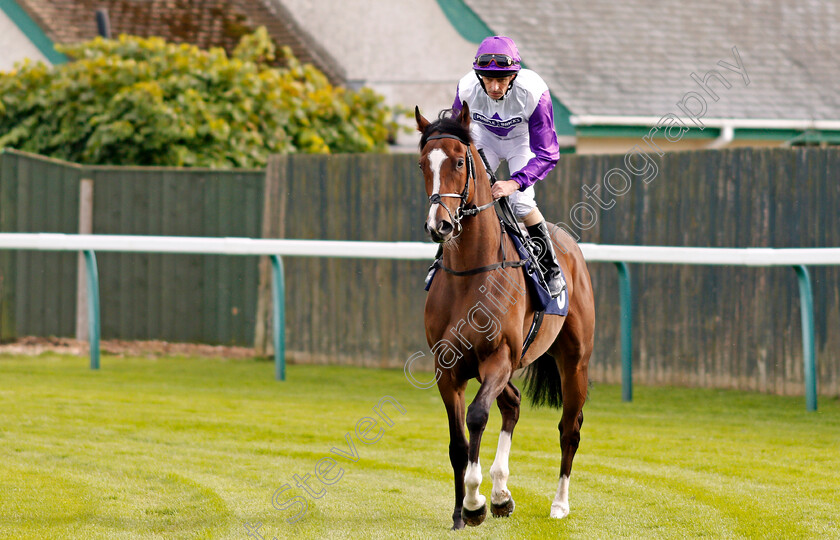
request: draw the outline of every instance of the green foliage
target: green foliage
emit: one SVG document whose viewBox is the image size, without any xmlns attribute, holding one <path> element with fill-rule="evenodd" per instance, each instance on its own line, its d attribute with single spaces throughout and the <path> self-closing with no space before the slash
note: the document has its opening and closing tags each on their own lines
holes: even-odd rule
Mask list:
<svg viewBox="0 0 840 540">
<path fill-rule="evenodd" d="M 244 37 L 231 58 L 221 49 L 202 50 L 187 44 L 176 45 L 157 38 L 146 39 L 122 35 L 116 40 L 97 39 L 77 45 L 58 47 L 75 61 L 51 67 L 26 61 L 10 73 L 0 73 L 0 148 L 9 147 L 85 164 L 233 167 L 262 167 L 271 153 L 330 153 L 383 151 L 394 124 L 381 96 L 366 88 L 356 92 L 331 85 L 324 74 L 311 65 L 303 65 L 285 48 L 286 67 L 278 69 L 267 64 L 275 58 L 275 48 L 264 29 Z"/>
</svg>

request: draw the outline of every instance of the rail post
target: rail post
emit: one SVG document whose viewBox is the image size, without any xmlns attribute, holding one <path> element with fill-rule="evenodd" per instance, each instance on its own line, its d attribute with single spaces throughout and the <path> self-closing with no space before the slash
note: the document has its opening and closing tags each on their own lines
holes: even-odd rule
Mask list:
<svg viewBox="0 0 840 540">
<path fill-rule="evenodd" d="M 281 381 L 285 381 L 285 291 L 284 272 L 282 260 L 278 255 L 270 255 L 272 267 L 273 321 L 273 339 L 275 358 L 275 379 Z"/>
<path fill-rule="evenodd" d="M 621 312 L 620 321 L 621 344 L 622 364 L 622 401 L 627 402 L 632 402 L 632 293 L 629 269 L 627 265 L 623 262 L 614 262 L 619 274 L 620 312 Z"/>
<path fill-rule="evenodd" d="M 98 370 L 100 366 L 100 314 L 99 295 L 97 263 L 94 251 L 90 250 L 84 250 L 87 273 L 87 292 L 88 314 L 90 357 L 90 369 L 94 370 Z"/>
<path fill-rule="evenodd" d="M 814 313 L 812 288 L 808 270 L 804 265 L 797 265 L 793 267 L 797 274 L 799 286 L 802 328 L 803 352 L 803 370 L 806 399 L 806 407 L 808 411 L 817 411 L 817 403 L 816 363 L 815 342 Z"/>
</svg>

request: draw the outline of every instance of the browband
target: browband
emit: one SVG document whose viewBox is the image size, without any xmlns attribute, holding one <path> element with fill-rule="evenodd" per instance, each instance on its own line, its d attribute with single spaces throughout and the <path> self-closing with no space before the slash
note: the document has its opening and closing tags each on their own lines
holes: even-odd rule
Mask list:
<svg viewBox="0 0 840 540">
<path fill-rule="evenodd" d="M 440 134 L 438 135 L 430 136 L 426 141 L 432 140 L 443 139 L 447 138 L 456 140 L 469 147 L 470 143 L 457 136 L 450 134 Z"/>
</svg>

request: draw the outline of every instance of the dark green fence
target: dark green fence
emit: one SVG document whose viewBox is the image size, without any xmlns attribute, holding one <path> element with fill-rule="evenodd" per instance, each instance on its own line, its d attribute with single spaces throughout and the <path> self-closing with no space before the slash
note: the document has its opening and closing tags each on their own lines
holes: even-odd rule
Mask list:
<svg viewBox="0 0 840 540">
<path fill-rule="evenodd" d="M 738 149 L 734 150 L 673 153 L 654 159 L 658 172 L 648 183 L 632 174 L 630 186 L 620 185 L 619 177 L 612 178 L 613 191 L 626 193 L 617 197 L 606 192 L 602 179 L 609 170 L 627 167 L 624 156 L 566 155 L 547 179 L 537 186 L 537 200 L 549 221 L 565 223 L 587 243 L 715 247 L 840 247 L 840 152 L 836 149 Z M 634 291 L 634 372 L 637 382 L 698 385 L 750 389 L 779 393 L 803 392 L 800 313 L 796 279 L 793 270 L 685 266 L 631 265 Z M 428 352 L 422 326 L 424 263 L 336 260 L 287 260 L 288 348 L 300 361 L 399 366 L 415 351 Z M 425 194 L 415 156 L 289 156 L 275 158 L 273 175 L 285 200 L 272 206 L 284 210 L 285 237 L 296 238 L 366 240 L 422 240 L 426 207 Z M 819 391 L 828 394 L 840 394 L 840 268 L 811 268 L 815 289 Z M 591 264 L 597 304 L 597 336 L 591 371 L 595 380 L 620 382 L 618 285 L 613 264 Z M 584 201 L 594 210 L 594 223 L 586 231 L 573 225 L 569 210 Z M 594 196 L 587 197 L 583 185 L 594 187 Z M 578 222 L 586 222 L 591 215 L 577 214 Z M 641 170 L 641 160 L 633 158 L 631 165 Z"/>
<path fill-rule="evenodd" d="M 296 360 L 304 362 L 345 363 L 378 366 L 401 366 L 407 355 L 425 346 L 423 323 L 423 281 L 429 262 L 285 258 L 284 262 L 287 276 L 287 348 Z M 426 196 L 417 164 L 417 155 L 354 155 L 320 156 L 276 156 L 270 165 L 267 183 L 275 201 L 269 201 L 269 207 L 276 209 L 271 221 L 283 223 L 283 228 L 272 232 L 289 238 L 370 241 L 425 241 L 422 216 L 426 210 Z M 268 310 L 271 304 L 265 300 L 262 304 Z"/>
<path fill-rule="evenodd" d="M 612 168 L 626 168 L 623 156 L 565 156 L 538 196 L 544 209 L 563 209 L 557 218 L 569 224 L 569 207 L 580 201 L 592 202 L 597 210 L 596 225 L 580 233 L 583 240 L 592 243 L 712 247 L 840 247 L 840 181 L 840 149 L 741 149 L 733 150 L 672 153 L 655 160 L 659 173 L 647 184 L 634 175 L 628 194 L 616 198 L 603 189 L 602 176 Z M 635 295 L 634 324 L 634 374 L 643 382 L 739 388 L 782 393 L 802 393 L 802 344 L 797 280 L 791 269 L 631 265 Z M 840 300 L 840 267 L 815 267 L 811 269 L 814 282 L 819 392 L 840 395 Z M 620 381 L 617 285 L 611 265 L 592 265 L 597 302 L 598 335 L 592 371 L 598 380 Z M 584 195 L 581 185 L 601 187 L 596 193 L 607 205 L 614 197 L 616 206 L 606 210 Z"/>
<path fill-rule="evenodd" d="M 76 268 L 76 255 L 40 252 L 0 251 L 0 339 L 8 339 L 20 335 L 47 335 L 68 336 L 75 334 Z M 79 181 L 82 176 L 82 168 L 73 164 L 7 151 L 0 154 L 0 232 L 78 232 Z"/>
<path fill-rule="evenodd" d="M 94 181 L 93 232 L 99 234 L 124 234 L 194 236 L 260 236 L 264 171 L 227 171 L 159 168 L 83 167 L 16 152 L 3 152 L 0 165 L 0 229 L 4 232 L 78 232 L 79 181 L 84 177 Z M 104 338 L 155 339 L 222 344 L 252 344 L 258 280 L 257 260 L 253 258 L 204 256 L 102 253 L 98 254 L 101 285 L 102 334 Z M 2 251 L 0 257 L 3 278 L 1 326 L 4 339 L 18 335 L 45 335 L 68 336 L 75 335 L 76 255 Z"/>
<path fill-rule="evenodd" d="M 0 231 L 76 231 L 79 178 L 95 180 L 95 233 L 272 237 L 390 241 L 423 239 L 426 199 L 415 155 L 284 156 L 274 158 L 265 182 L 261 171 L 246 172 L 80 167 L 7 151 L 0 162 Z M 725 247 L 840 247 L 840 149 L 737 149 L 666 154 L 653 160 L 659 172 L 648 184 L 634 174 L 628 187 L 613 178 L 613 190 L 627 190 L 621 197 L 607 193 L 602 180 L 608 170 L 628 167 L 623 156 L 563 156 L 555 171 L 537 187 L 537 200 L 549 221 L 565 223 L 587 243 Z M 704 385 L 787 393 L 802 393 L 801 331 L 796 278 L 789 269 L 631 265 L 636 303 L 634 307 L 634 376 L 641 383 Z M 287 346 L 294 360 L 400 367 L 416 350 L 427 353 L 422 320 L 426 263 L 287 258 Z M 100 254 L 104 336 L 250 344 L 254 335 L 258 275 L 256 259 L 197 256 Z M 0 327 L 3 337 L 26 334 L 73 335 L 75 256 L 0 251 Z M 811 268 L 814 283 L 819 392 L 840 395 L 840 268 Z M 591 371 L 595 380 L 620 382 L 618 287 L 612 264 L 591 264 L 597 304 L 597 336 Z M 589 203 L 593 219 L 587 231 L 573 225 L 569 210 L 581 202 Z M 602 203 L 582 190 L 589 185 Z"/>
</svg>

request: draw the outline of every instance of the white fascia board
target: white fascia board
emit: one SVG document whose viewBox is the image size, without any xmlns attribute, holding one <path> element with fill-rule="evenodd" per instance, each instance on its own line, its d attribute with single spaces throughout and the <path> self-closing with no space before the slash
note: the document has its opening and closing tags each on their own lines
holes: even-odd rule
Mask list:
<svg viewBox="0 0 840 540">
<path fill-rule="evenodd" d="M 784 119 L 749 119 L 727 118 L 701 118 L 702 123 L 707 126 L 715 128 L 750 129 L 781 129 L 804 130 L 812 129 L 830 131 L 840 130 L 840 120 Z M 624 116 L 602 115 L 571 115 L 570 122 L 576 126 L 655 126 L 660 123 L 662 117 L 650 116 Z"/>
</svg>

